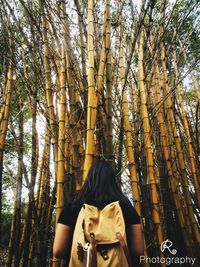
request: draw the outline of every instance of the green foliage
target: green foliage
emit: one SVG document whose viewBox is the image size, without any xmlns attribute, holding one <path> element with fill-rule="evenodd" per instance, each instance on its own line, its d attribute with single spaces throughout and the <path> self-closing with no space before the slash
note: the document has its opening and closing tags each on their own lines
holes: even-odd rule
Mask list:
<svg viewBox="0 0 200 267">
<path fill-rule="evenodd" d="M 4 194 L 2 194 L 2 235 L 0 239 L 0 245 L 6 246 L 7 244 L 8 246 L 9 239 L 9 235 L 12 219 L 12 207 L 10 201 L 6 198 Z"/>
<path fill-rule="evenodd" d="M 191 52 L 191 56 L 189 55 L 190 60 L 193 62 L 194 60 L 192 58 L 196 59 L 195 60 L 195 62 L 198 62 L 200 59 L 200 37 L 199 32 L 196 32 L 198 31 L 194 29 L 189 38 L 189 43 Z"/>
</svg>

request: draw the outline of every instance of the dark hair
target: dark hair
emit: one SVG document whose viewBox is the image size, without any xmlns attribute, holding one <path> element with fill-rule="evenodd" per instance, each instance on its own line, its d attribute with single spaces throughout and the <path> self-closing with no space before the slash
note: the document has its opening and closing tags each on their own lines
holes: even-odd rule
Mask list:
<svg viewBox="0 0 200 267">
<path fill-rule="evenodd" d="M 82 188 L 77 195 L 74 200 L 74 203 L 84 204 L 84 203 L 97 205 L 95 206 L 100 207 L 102 207 L 114 201 L 119 201 L 124 204 L 130 201 L 123 195 L 123 194 L 120 187 L 117 182 L 114 170 L 108 162 L 104 160 L 98 160 L 92 166 L 89 171 L 85 182 Z"/>
</svg>

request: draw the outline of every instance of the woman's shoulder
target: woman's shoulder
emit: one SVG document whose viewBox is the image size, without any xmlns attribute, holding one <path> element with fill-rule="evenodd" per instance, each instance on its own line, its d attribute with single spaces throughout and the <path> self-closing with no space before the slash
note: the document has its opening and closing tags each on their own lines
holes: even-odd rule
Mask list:
<svg viewBox="0 0 200 267">
<path fill-rule="evenodd" d="M 67 201 L 64 206 L 59 217 L 58 222 L 58 223 L 62 223 L 68 225 L 72 227 L 73 226 L 77 216 L 79 212 L 81 207 L 82 206 L 77 203 L 74 203 L 74 201 Z"/>
<path fill-rule="evenodd" d="M 120 203 L 121 208 L 126 208 L 124 209 L 129 208 L 133 208 L 133 206 L 130 200 L 126 197 L 124 198 L 119 200 L 119 205 Z"/>
<path fill-rule="evenodd" d="M 140 218 L 137 212 L 134 207 L 130 201 L 130 200 L 127 199 L 127 201 L 121 201 L 119 202 L 122 210 L 125 222 L 127 225 L 138 224 L 140 223 Z"/>
</svg>

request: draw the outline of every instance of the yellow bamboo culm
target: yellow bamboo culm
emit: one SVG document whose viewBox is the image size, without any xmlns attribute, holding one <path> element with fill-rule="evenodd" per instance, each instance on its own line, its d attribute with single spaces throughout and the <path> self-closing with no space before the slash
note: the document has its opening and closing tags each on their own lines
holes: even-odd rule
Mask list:
<svg viewBox="0 0 200 267">
<path fill-rule="evenodd" d="M 147 255 L 146 240 L 145 241 L 144 228 L 142 219 L 141 206 L 140 202 L 141 204 L 139 189 L 139 184 L 135 161 L 134 150 L 132 136 L 132 131 L 129 119 L 128 103 L 127 99 L 127 95 L 126 88 L 125 89 L 124 87 L 125 77 L 124 56 L 122 41 L 120 41 L 120 60 L 119 64 L 120 72 L 120 76 L 121 88 L 124 88 L 123 92 L 122 95 L 122 109 L 123 125 L 125 133 L 126 139 L 126 148 L 128 159 L 129 164 L 129 168 L 131 183 L 131 188 L 134 201 L 134 207 L 139 215 L 140 217 L 141 223 L 143 230 L 144 254 L 146 257 Z M 149 266 L 149 262 L 145 262 L 143 266 L 148 267 Z"/>
<path fill-rule="evenodd" d="M 104 16 L 104 20 L 102 32 L 102 37 L 100 55 L 98 70 L 97 81 L 97 91 L 98 97 L 97 110 L 99 111 L 97 115 L 97 135 L 95 148 L 97 158 L 101 154 L 103 154 L 102 148 L 103 148 L 104 141 L 106 138 L 106 130 L 105 132 L 106 126 L 106 117 L 105 112 L 103 108 L 103 101 L 102 97 L 103 93 L 104 75 L 105 70 L 106 54 L 106 19 L 107 15 L 106 8 L 105 6 Z"/>
<path fill-rule="evenodd" d="M 40 0 L 40 6 L 42 14 L 42 37 L 44 45 L 44 67 L 45 87 L 45 93 L 47 105 L 47 112 L 50 123 L 50 127 L 51 131 L 53 148 L 53 152 L 55 163 L 55 177 L 57 177 L 57 169 L 58 149 L 58 137 L 57 124 L 57 120 L 54 108 L 54 103 L 53 98 L 54 100 L 54 94 L 52 86 L 51 77 L 51 73 L 50 58 L 51 58 L 50 54 L 50 50 L 48 42 L 48 38 L 47 34 L 48 26 L 46 15 L 45 13 L 44 2 L 43 0 Z"/>
<path fill-rule="evenodd" d="M 132 136 L 132 131 L 129 119 L 127 96 L 127 94 L 126 89 L 124 89 L 122 93 L 122 106 L 123 126 L 125 131 L 126 143 L 126 147 L 128 158 L 129 164 L 129 168 L 131 180 L 131 187 L 134 199 L 134 206 L 140 217 L 141 215 L 140 197 L 139 192 L 139 182 L 138 182 L 136 169 L 135 162 L 134 150 Z M 120 41 L 120 59 L 119 63 L 120 71 L 120 76 L 121 88 L 124 88 L 125 76 L 124 57 L 124 53 L 121 39 Z"/>
<path fill-rule="evenodd" d="M 9 115 L 10 111 L 10 106 L 12 90 L 13 78 L 13 67 L 10 62 L 7 75 L 7 79 L 5 92 L 5 104 L 2 117 L 3 117 L 2 122 L 1 120 L 0 131 L 0 161 L 3 162 L 3 153 L 5 142 L 6 135 L 8 124 Z"/>
<path fill-rule="evenodd" d="M 62 65 L 61 78 L 61 82 L 60 95 L 61 93 L 60 100 L 60 108 L 59 125 L 58 146 L 58 154 L 57 183 L 57 190 L 56 215 L 56 219 L 58 219 L 60 212 L 63 207 L 64 201 L 63 191 L 64 181 L 64 176 L 65 172 L 64 165 L 64 157 L 65 137 L 65 122 L 66 102 L 66 59 L 64 50 L 64 46 L 62 49 Z"/>
<path fill-rule="evenodd" d="M 66 107 L 66 58 L 64 44 L 64 38 L 63 36 L 62 49 L 62 60 L 60 78 L 60 108 L 59 121 L 58 142 L 58 152 L 57 173 L 56 194 L 56 223 L 58 220 L 61 212 L 64 205 L 64 193 L 65 171 L 65 129 Z M 57 267 L 62 265 L 62 261 L 58 260 L 54 257 L 53 258 L 53 267 Z M 64 13 L 64 4 L 62 1 L 62 17 L 64 16 L 63 11 Z M 64 28 L 63 31 L 64 33 Z"/>
<path fill-rule="evenodd" d="M 105 98 L 107 120 L 106 125 L 106 158 L 110 159 L 112 162 L 113 158 L 113 135 L 112 114 L 112 75 L 111 46 L 111 28 L 110 7 L 110 0 L 106 0 L 106 100 Z"/>
<path fill-rule="evenodd" d="M 63 27 L 63 45 L 65 49 L 66 57 L 66 70 L 67 74 L 66 79 L 68 89 L 69 101 L 66 105 L 66 114 L 69 114 L 69 118 L 65 123 L 66 129 L 69 122 L 69 127 L 68 131 L 69 135 L 67 138 L 67 142 L 69 145 L 69 154 L 65 154 L 69 158 L 68 163 L 69 166 L 66 169 L 70 175 L 70 177 L 76 177 L 76 190 L 80 190 L 82 177 L 81 176 L 80 165 L 83 160 L 80 160 L 81 156 L 79 152 L 81 144 L 78 120 L 78 107 L 81 106 L 80 101 L 80 96 L 78 90 L 80 87 L 80 93 L 83 94 L 83 84 L 80 76 L 80 72 L 78 64 L 72 48 L 71 40 L 70 25 L 68 17 L 66 11 L 65 1 L 61 1 L 61 12 Z M 73 186 L 71 182 L 71 189 L 74 190 Z M 67 111 L 69 105 L 69 113 Z M 83 43 L 83 41 L 81 34 L 81 39 Z M 68 142 L 70 138 L 72 141 Z M 78 82 L 79 86 L 76 86 Z M 67 166 L 67 160 L 66 163 Z"/>
<path fill-rule="evenodd" d="M 143 27 L 142 27 L 140 35 L 139 44 L 139 49 L 138 53 L 139 58 L 138 65 L 138 82 L 140 94 L 141 102 L 141 114 L 143 123 L 144 139 L 145 148 L 147 161 L 147 180 L 150 187 L 150 194 L 152 203 L 153 211 L 152 209 L 153 221 L 155 226 L 157 237 L 158 246 L 161 247 L 160 246 L 163 241 L 163 232 L 160 219 L 159 198 L 156 185 L 156 179 L 154 169 L 153 153 L 152 148 L 151 142 L 150 129 L 149 118 L 147 108 L 147 98 L 145 89 L 144 76 L 144 71 L 143 67 L 144 59 L 144 31 Z M 165 263 L 160 264 L 164 267 L 167 265 Z M 162 257 L 163 255 L 160 250 L 160 256 Z"/>
<path fill-rule="evenodd" d="M 87 129 L 86 144 L 85 157 L 84 166 L 83 177 L 83 181 L 86 179 L 89 168 L 92 166 L 94 154 L 95 154 L 95 147 L 94 132 L 96 123 L 97 103 L 97 97 L 95 89 L 94 70 L 94 39 L 93 41 L 94 35 L 94 29 L 93 22 L 94 24 L 93 11 L 93 0 L 88 0 L 88 58 L 89 56 L 88 65 L 88 96 L 87 117 Z"/>
<path fill-rule="evenodd" d="M 0 130 L 0 194 L 2 197 L 3 173 L 3 162 L 5 145 L 6 137 L 8 126 L 9 119 L 10 113 L 10 106 L 12 93 L 13 87 L 13 67 L 12 58 L 9 63 L 6 82 L 5 88 L 5 92 L 4 101 L 3 107 L 1 111 Z M 0 231 L 1 233 L 2 221 L 2 199 L 0 199 Z M 10 48 L 12 51 L 12 39 L 9 32 L 9 42 Z"/>
</svg>

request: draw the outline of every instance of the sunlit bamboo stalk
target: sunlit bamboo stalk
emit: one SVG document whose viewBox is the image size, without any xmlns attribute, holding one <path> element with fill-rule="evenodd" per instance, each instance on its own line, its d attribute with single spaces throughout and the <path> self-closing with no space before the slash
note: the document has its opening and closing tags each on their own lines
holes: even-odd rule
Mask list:
<svg viewBox="0 0 200 267">
<path fill-rule="evenodd" d="M 163 230 L 161 225 L 159 207 L 159 196 L 157 190 L 156 184 L 156 180 L 154 166 L 153 153 L 152 148 L 150 131 L 149 118 L 147 108 L 147 100 L 144 79 L 145 81 L 144 74 L 143 66 L 144 62 L 144 29 L 142 28 L 141 30 L 139 42 L 139 48 L 138 55 L 139 53 L 138 70 L 138 83 L 140 92 L 141 104 L 141 112 L 143 123 L 144 137 L 144 141 L 147 160 L 147 180 L 150 187 L 150 193 L 152 204 L 152 212 L 153 220 L 155 227 L 158 245 L 160 246 L 164 239 L 163 238 Z M 166 266 L 166 264 L 162 262 L 161 266 Z M 159 252 L 162 257 L 162 254 L 159 250 Z"/>
<path fill-rule="evenodd" d="M 93 158 L 95 153 L 95 148 L 94 131 L 96 123 L 97 96 L 96 94 L 94 76 L 94 32 L 93 21 L 94 23 L 93 14 L 93 0 L 88 0 L 88 56 L 89 60 L 88 64 L 88 97 L 87 118 L 87 129 L 86 146 L 84 168 L 83 181 L 86 178 L 88 171 L 91 166 L 93 162 Z"/>
</svg>

